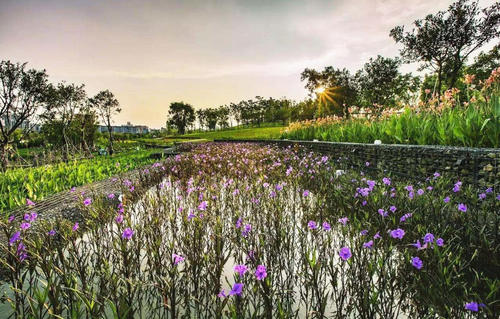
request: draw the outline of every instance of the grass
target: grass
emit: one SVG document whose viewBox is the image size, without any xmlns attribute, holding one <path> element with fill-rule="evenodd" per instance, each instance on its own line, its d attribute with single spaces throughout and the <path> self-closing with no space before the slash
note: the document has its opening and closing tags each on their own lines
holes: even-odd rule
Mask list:
<svg viewBox="0 0 500 319">
<path fill-rule="evenodd" d="M 26 198 L 36 201 L 45 198 L 50 195 L 69 189 L 74 186 L 79 186 L 105 179 L 109 177 L 141 166 L 156 161 L 149 156 L 159 149 L 150 149 L 148 150 L 130 151 L 117 154 L 113 156 L 97 156 L 94 158 L 86 160 L 77 160 L 30 168 L 20 168 L 8 170 L 6 173 L 0 174 L 0 210 L 7 211 L 22 205 L 26 204 Z"/>
<path fill-rule="evenodd" d="M 195 139 L 204 139 L 208 140 L 225 139 L 275 139 L 280 137 L 282 130 L 286 127 L 280 126 L 274 127 L 264 127 L 242 128 L 222 130 L 203 132 L 190 133 L 182 136 L 185 137 L 189 137 Z"/>
</svg>

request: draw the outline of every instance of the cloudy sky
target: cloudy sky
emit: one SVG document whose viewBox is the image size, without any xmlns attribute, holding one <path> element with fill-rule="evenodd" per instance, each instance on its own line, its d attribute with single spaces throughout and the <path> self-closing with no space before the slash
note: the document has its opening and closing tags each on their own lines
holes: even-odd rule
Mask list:
<svg viewBox="0 0 500 319">
<path fill-rule="evenodd" d="M 300 99 L 308 96 L 299 75 L 304 68 L 322 68 L 328 65 L 356 70 L 369 58 L 377 55 L 394 56 L 398 55 L 398 47 L 389 36 L 390 29 L 397 25 L 409 25 L 416 19 L 446 8 L 453 1 L 439 0 L 243 0 L 159 0 L 115 1 L 65 0 L 51 1 L 0 0 L 0 59 L 28 63 L 33 68 L 46 68 L 52 82 L 64 81 L 85 84 L 88 94 L 92 95 L 103 89 L 110 89 L 118 98 L 124 111 L 114 121 L 120 125 L 127 121 L 159 128 L 164 125 L 169 103 L 175 101 L 185 101 L 197 108 L 212 107 L 258 96 Z M 481 0 L 482 7 L 492 4 L 496 0 Z M 416 66 L 408 65 L 404 70 L 414 70 Z"/>
</svg>

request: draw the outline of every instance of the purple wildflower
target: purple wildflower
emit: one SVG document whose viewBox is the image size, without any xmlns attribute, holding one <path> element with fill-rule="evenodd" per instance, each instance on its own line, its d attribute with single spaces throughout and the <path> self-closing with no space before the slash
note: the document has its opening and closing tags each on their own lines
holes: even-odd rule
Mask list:
<svg viewBox="0 0 500 319">
<path fill-rule="evenodd" d="M 52 231 L 51 229 L 48 233 L 49 236 L 55 236 L 56 232 L 53 228 Z"/>
<path fill-rule="evenodd" d="M 371 240 L 363 244 L 363 247 L 371 249 L 372 248 L 374 243 L 373 240 Z"/>
<path fill-rule="evenodd" d="M 251 224 L 246 224 L 245 223 L 244 228 L 242 232 L 242 236 L 244 237 L 247 237 L 252 228 Z"/>
<path fill-rule="evenodd" d="M 466 212 L 467 211 L 467 207 L 466 204 L 460 203 L 458 205 L 458 210 L 462 212 Z"/>
<path fill-rule="evenodd" d="M 329 223 L 325 221 L 325 222 L 322 223 L 322 226 L 325 231 L 329 231 L 331 228 L 331 227 Z"/>
<path fill-rule="evenodd" d="M 26 230 L 30 228 L 31 226 L 31 224 L 27 222 L 22 222 L 24 223 L 21 223 L 20 227 L 22 230 Z"/>
<path fill-rule="evenodd" d="M 230 296 L 236 295 L 239 296 L 241 295 L 243 287 L 243 283 L 235 283 L 232 288 L 230 292 L 229 293 Z"/>
<path fill-rule="evenodd" d="M 443 201 L 446 203 L 448 203 L 450 201 L 450 197 L 446 196 L 448 197 L 445 197 Z"/>
<path fill-rule="evenodd" d="M 413 213 L 406 213 L 408 214 L 404 214 L 400 219 L 400 222 L 404 222 L 413 215 L 411 214 Z"/>
<path fill-rule="evenodd" d="M 318 228 L 316 227 L 318 227 L 316 222 L 314 221 L 309 221 L 308 224 L 309 229 L 313 230 L 316 229 Z"/>
<path fill-rule="evenodd" d="M 386 177 L 385 176 L 382 180 L 385 185 L 391 185 L 391 179 Z"/>
<path fill-rule="evenodd" d="M 465 309 L 468 310 L 475 312 L 477 312 L 479 308 L 478 307 L 478 303 L 474 302 L 470 302 L 465 304 Z"/>
<path fill-rule="evenodd" d="M 110 193 L 110 195 L 109 193 L 107 197 L 110 199 L 111 199 L 115 198 L 115 194 L 114 193 Z"/>
<path fill-rule="evenodd" d="M 255 270 L 255 275 L 257 279 L 258 280 L 262 280 L 267 277 L 266 267 L 263 265 L 258 265 L 256 271 Z"/>
<path fill-rule="evenodd" d="M 424 236 L 423 241 L 424 239 L 424 243 L 432 243 L 434 240 L 434 235 L 432 233 L 428 233 Z"/>
<path fill-rule="evenodd" d="M 185 260 L 185 258 L 184 257 L 174 253 L 173 252 L 172 257 L 174 261 L 174 265 L 177 265 Z"/>
<path fill-rule="evenodd" d="M 478 194 L 480 195 L 478 196 L 480 200 L 482 200 L 486 198 L 486 193 L 480 193 L 482 194 Z"/>
<path fill-rule="evenodd" d="M 309 190 L 304 190 L 303 193 L 303 197 L 305 197 L 309 196 L 310 193 Z"/>
<path fill-rule="evenodd" d="M 424 190 L 422 189 L 418 189 L 417 194 L 420 196 L 424 194 Z"/>
<path fill-rule="evenodd" d="M 89 206 L 92 202 L 91 198 L 85 198 L 83 202 L 83 203 L 85 206 Z"/>
<path fill-rule="evenodd" d="M 221 290 L 217 296 L 217 297 L 222 298 L 228 297 L 227 296 L 224 290 Z"/>
<path fill-rule="evenodd" d="M 343 218 L 338 219 L 338 222 L 345 226 L 349 220 L 347 217 L 343 217 Z"/>
<path fill-rule="evenodd" d="M 238 219 L 235 226 L 237 229 L 241 227 L 242 225 L 242 218 L 238 218 Z"/>
<path fill-rule="evenodd" d="M 119 213 L 116 217 L 115 219 L 116 223 L 120 224 L 122 223 L 124 218 L 123 214 Z"/>
<path fill-rule="evenodd" d="M 26 200 L 26 205 L 29 206 L 35 206 L 35 203 L 29 199 L 27 197 Z"/>
<path fill-rule="evenodd" d="M 78 230 L 79 226 L 79 224 L 77 221 L 72 228 L 73 232 L 74 231 Z"/>
<path fill-rule="evenodd" d="M 390 232 L 391 236 L 391 237 L 401 239 L 404 237 L 405 233 L 406 232 L 402 229 L 398 228 L 399 229 L 393 230 Z"/>
<path fill-rule="evenodd" d="M 12 216 L 9 216 L 8 221 L 8 223 L 10 223 L 14 221 L 15 220 L 15 216 L 14 215 L 10 215 Z"/>
<path fill-rule="evenodd" d="M 411 261 L 412 264 L 416 269 L 420 270 L 423 266 L 423 261 L 418 257 L 413 257 Z"/>
<path fill-rule="evenodd" d="M 368 234 L 368 230 L 364 229 L 366 230 L 362 230 L 360 233 L 361 236 L 364 236 Z"/>
<path fill-rule="evenodd" d="M 129 240 L 131 239 L 134 233 L 134 232 L 131 228 L 127 228 L 123 231 L 122 236 L 122 238 Z"/>
<path fill-rule="evenodd" d="M 394 205 L 390 207 L 390 211 L 394 213 L 397 209 L 396 206 L 394 206 Z"/>
<path fill-rule="evenodd" d="M 21 239 L 20 232 L 21 231 L 18 231 L 14 233 L 9 240 L 9 245 L 12 246 L 15 242 L 20 240 Z"/>
<path fill-rule="evenodd" d="M 339 256 L 344 260 L 346 260 L 350 258 L 352 256 L 351 251 L 349 247 L 342 247 L 339 252 Z"/>
<path fill-rule="evenodd" d="M 375 239 L 380 239 L 381 237 L 379 232 L 378 232 L 372 237 Z"/>
<path fill-rule="evenodd" d="M 198 209 L 203 211 L 206 210 L 207 206 L 207 201 L 203 201 L 198 205 Z"/>
<path fill-rule="evenodd" d="M 238 273 L 239 273 L 240 277 L 244 275 L 247 272 L 248 268 L 244 265 L 238 265 L 234 266 L 234 271 Z"/>
<path fill-rule="evenodd" d="M 436 241 L 437 246 L 441 247 L 444 246 L 444 240 L 442 238 L 438 238 Z"/>
</svg>

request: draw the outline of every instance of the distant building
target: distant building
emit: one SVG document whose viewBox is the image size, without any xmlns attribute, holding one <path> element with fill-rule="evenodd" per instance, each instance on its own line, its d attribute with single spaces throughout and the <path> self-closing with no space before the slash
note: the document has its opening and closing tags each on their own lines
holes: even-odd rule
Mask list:
<svg viewBox="0 0 500 319">
<path fill-rule="evenodd" d="M 133 125 L 129 122 L 125 125 L 116 126 L 112 126 L 112 132 L 117 133 L 141 134 L 145 134 L 150 132 L 148 126 L 140 125 Z M 107 126 L 100 125 L 98 128 L 98 132 L 102 133 L 106 133 L 109 131 L 108 130 Z"/>
<path fill-rule="evenodd" d="M 12 127 L 16 122 L 16 116 L 14 115 L 6 116 L 6 115 L 0 118 L 0 122 L 1 122 L 3 127 L 8 130 L 12 128 Z M 21 123 L 21 125 L 17 127 L 17 129 L 26 130 L 30 129 L 29 130 L 37 132 L 41 131 L 40 130 L 40 125 L 31 123 L 29 120 L 26 120 Z"/>
</svg>

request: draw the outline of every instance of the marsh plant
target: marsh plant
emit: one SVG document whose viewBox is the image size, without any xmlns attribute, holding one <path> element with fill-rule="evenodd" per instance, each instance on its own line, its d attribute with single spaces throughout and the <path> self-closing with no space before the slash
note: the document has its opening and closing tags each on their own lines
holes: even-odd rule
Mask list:
<svg viewBox="0 0 500 319">
<path fill-rule="evenodd" d="M 141 182 L 120 181 L 124 192 L 98 197 L 82 194 L 76 197 L 84 210 L 81 223 L 59 220 L 52 222 L 42 221 L 34 213 L 4 221 L 1 227 L 8 241 L 1 243 L 5 274 L 2 288 L 4 312 L 15 318 L 298 318 L 496 318 L 500 312 L 499 204 L 500 195 L 492 188 L 479 189 L 446 179 L 437 172 L 426 180 L 409 182 L 389 175 L 369 176 L 358 170 L 338 170 L 343 161 L 296 147 L 282 148 L 249 144 L 208 143 L 196 146 L 190 151 L 144 169 Z"/>
</svg>

